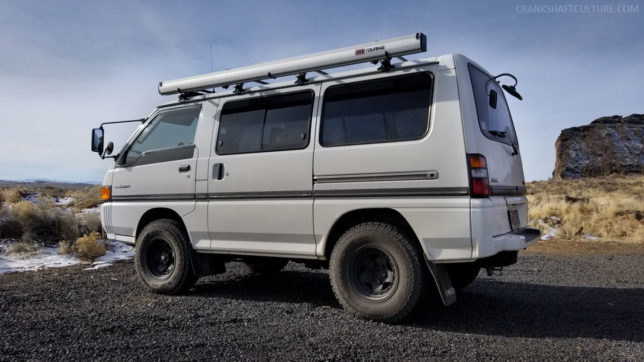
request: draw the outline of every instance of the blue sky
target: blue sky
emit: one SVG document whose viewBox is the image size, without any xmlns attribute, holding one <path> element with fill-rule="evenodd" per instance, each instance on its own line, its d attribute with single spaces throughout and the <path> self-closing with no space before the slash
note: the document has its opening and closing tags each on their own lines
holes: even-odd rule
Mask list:
<svg viewBox="0 0 644 362">
<path fill-rule="evenodd" d="M 519 138 L 527 180 L 548 179 L 554 167 L 554 143 L 561 129 L 588 123 L 603 115 L 644 113 L 642 82 L 644 78 L 644 1 L 604 1 L 546 2 L 554 7 L 535 7 L 544 3 L 525 1 L 394 1 L 178 1 L 174 2 L 122 1 L 1 1 L 0 7 L 0 179 L 43 178 L 76 181 L 100 181 L 113 161 L 101 159 L 89 151 L 90 129 L 103 122 L 144 117 L 158 104 L 175 98 L 159 96 L 156 88 L 159 81 L 209 72 L 211 68 L 209 46 L 213 49 L 214 71 L 420 32 L 429 35 L 428 52 L 409 58 L 420 58 L 455 52 L 466 54 L 493 73 L 510 72 L 519 77 L 518 89 L 524 96 L 523 103 L 508 97 Z"/>
</svg>

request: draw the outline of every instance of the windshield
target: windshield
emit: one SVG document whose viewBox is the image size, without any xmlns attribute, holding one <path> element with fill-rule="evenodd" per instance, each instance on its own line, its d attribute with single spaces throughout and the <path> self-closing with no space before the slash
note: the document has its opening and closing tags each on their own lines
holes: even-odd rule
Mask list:
<svg viewBox="0 0 644 362">
<path fill-rule="evenodd" d="M 482 71 L 470 64 L 469 70 L 473 91 L 480 129 L 485 136 L 493 140 L 513 145 L 518 145 L 511 116 L 502 90 L 495 80 Z"/>
</svg>

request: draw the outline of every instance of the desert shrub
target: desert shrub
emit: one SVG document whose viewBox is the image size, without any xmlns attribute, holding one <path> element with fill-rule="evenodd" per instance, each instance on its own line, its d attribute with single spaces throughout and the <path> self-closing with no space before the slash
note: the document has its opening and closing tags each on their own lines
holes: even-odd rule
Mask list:
<svg viewBox="0 0 644 362">
<path fill-rule="evenodd" d="M 10 189 L 6 189 L 2 190 L 2 200 L 7 203 L 15 203 L 20 201 L 22 197 L 22 195 L 20 189 L 16 188 L 8 188 Z"/>
<path fill-rule="evenodd" d="M 12 214 L 21 226 L 22 240 L 26 242 L 39 241 L 49 245 L 54 244 L 61 240 L 74 240 L 79 236 L 78 223 L 74 214 L 70 212 L 65 212 L 59 209 L 52 203 L 32 203 L 28 201 L 20 201 L 11 205 Z"/>
<path fill-rule="evenodd" d="M 71 254 L 75 252 L 75 244 L 68 240 L 64 240 L 59 243 L 59 245 L 58 254 L 63 255 Z"/>
<path fill-rule="evenodd" d="M 83 259 L 88 260 L 92 260 L 98 257 L 105 255 L 106 250 L 104 245 L 99 240 L 101 236 L 98 232 L 93 232 L 93 233 L 79 237 L 76 241 L 75 246 L 75 250 L 78 256 Z"/>
<path fill-rule="evenodd" d="M 94 212 L 86 212 L 78 216 L 78 226 L 80 234 L 88 234 L 94 232 L 102 233 L 102 226 L 99 214 Z"/>
<path fill-rule="evenodd" d="M 15 216 L 7 206 L 0 205 L 0 239 L 20 239 L 22 235 L 22 227 L 20 223 Z"/>
</svg>

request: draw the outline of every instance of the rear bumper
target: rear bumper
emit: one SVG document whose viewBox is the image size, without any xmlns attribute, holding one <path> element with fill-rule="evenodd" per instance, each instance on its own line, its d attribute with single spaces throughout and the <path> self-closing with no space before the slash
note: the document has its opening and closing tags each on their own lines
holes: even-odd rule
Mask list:
<svg viewBox="0 0 644 362">
<path fill-rule="evenodd" d="M 541 235 L 539 230 L 527 227 L 526 227 L 504 234 L 491 237 L 479 244 L 478 255 L 477 259 L 489 257 L 505 251 L 517 251 L 525 248 L 535 243 Z"/>
</svg>

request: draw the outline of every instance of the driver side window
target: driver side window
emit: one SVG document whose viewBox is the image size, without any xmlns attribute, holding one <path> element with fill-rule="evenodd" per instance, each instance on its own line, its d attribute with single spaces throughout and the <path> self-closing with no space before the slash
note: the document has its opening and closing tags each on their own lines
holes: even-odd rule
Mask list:
<svg viewBox="0 0 644 362">
<path fill-rule="evenodd" d="M 189 145 L 193 145 L 201 107 L 201 105 L 169 110 L 158 114 L 138 136 L 127 152 L 124 163 L 129 164 L 137 160 L 144 152 L 174 148 Z"/>
</svg>

